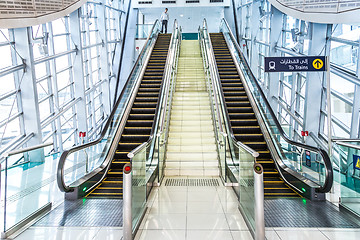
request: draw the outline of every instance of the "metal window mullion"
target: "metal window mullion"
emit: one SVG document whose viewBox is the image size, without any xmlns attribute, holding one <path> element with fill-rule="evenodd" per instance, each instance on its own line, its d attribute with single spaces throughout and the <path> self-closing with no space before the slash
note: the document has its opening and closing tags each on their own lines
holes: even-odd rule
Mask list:
<svg viewBox="0 0 360 240">
<path fill-rule="evenodd" d="M 27 101 L 22 104 L 22 108 L 24 124 L 24 134 L 34 133 L 34 136 L 27 142 L 27 146 L 37 145 L 42 143 L 41 129 L 40 122 L 40 112 L 38 102 L 37 86 L 36 82 L 35 65 L 32 38 L 32 27 L 27 27 L 25 28 L 17 28 L 13 29 L 14 33 L 14 39 L 17 40 L 16 49 L 18 53 L 26 62 L 26 71 L 19 76 L 19 85 L 21 92 L 21 96 L 20 101 Z M 23 157 L 34 159 L 39 162 L 44 161 L 43 155 L 39 152 L 32 152 Z"/>
<path fill-rule="evenodd" d="M 341 93 L 333 89 L 331 89 L 331 95 L 335 96 L 337 98 L 343 102 L 351 106 L 352 108 L 353 104 L 353 101 L 349 98 Z"/>
<path fill-rule="evenodd" d="M 66 120 L 61 124 L 61 128 L 62 127 L 70 121 L 73 120 L 73 119 L 76 115 L 76 113 L 74 113 L 68 118 L 62 117 Z"/>
<path fill-rule="evenodd" d="M 9 98 L 14 95 L 18 93 L 19 92 L 21 91 L 16 89 L 14 90 L 13 90 L 4 94 L 0 96 L 0 102 L 4 100 L 5 99 Z"/>
<path fill-rule="evenodd" d="M 36 80 L 37 85 L 38 84 L 45 80 L 48 80 L 46 79 L 53 77 L 51 76 L 53 75 L 50 74 L 46 75 L 37 79 Z"/>
<path fill-rule="evenodd" d="M 57 137 L 54 137 L 54 133 L 59 132 L 57 130 L 53 130 L 51 131 L 46 135 L 43 137 L 43 142 L 46 142 L 49 138 L 53 136 L 53 139 Z M 57 151 L 55 148 L 54 146 L 54 150 Z"/>
<path fill-rule="evenodd" d="M 81 9 L 85 7 L 81 7 L 81 8 L 74 12 L 70 14 L 69 22 L 70 28 L 69 26 L 72 42 L 77 46 L 78 50 L 77 54 L 72 54 L 71 57 L 73 66 L 72 71 L 72 77 L 74 84 L 74 99 L 81 98 L 81 99 L 77 104 L 72 107 L 72 109 L 76 109 L 76 119 L 74 119 L 77 132 L 78 131 L 87 132 L 88 128 L 87 121 L 86 117 L 87 115 L 85 91 L 86 80 L 85 75 L 83 64 L 84 59 L 83 52 L 83 43 L 84 39 L 82 39 L 83 36 L 86 37 L 85 35 L 81 34 L 81 28 L 85 23 L 79 18 L 81 15 Z M 75 138 L 76 143 L 79 143 L 78 139 Z M 87 141 L 88 137 L 85 137 L 85 141 Z"/>
<path fill-rule="evenodd" d="M 336 37 L 330 37 L 330 40 L 333 41 L 340 43 L 341 43 L 355 47 L 359 47 L 360 43 L 360 40 L 356 41 L 352 40 L 344 39 Z"/>
<path fill-rule="evenodd" d="M 65 56 L 72 53 L 76 53 L 77 50 L 75 49 L 70 49 L 72 50 L 67 50 L 67 51 L 51 55 L 52 56 L 47 56 L 36 60 L 35 62 L 34 60 L 34 64 L 39 64 L 55 59 Z"/>
<path fill-rule="evenodd" d="M 14 64 L 13 62 L 13 66 L 7 67 L 0 70 L 0 77 L 2 77 L 12 73 L 16 72 L 20 70 L 24 70 L 25 66 L 26 65 L 22 63 L 20 64 Z M 12 49 L 11 47 L 11 51 L 15 51 Z M 16 58 L 17 58 L 16 54 L 15 57 Z"/>
<path fill-rule="evenodd" d="M 53 92 L 53 98 L 52 103 L 53 107 L 52 111 L 53 115 L 52 116 L 60 109 L 59 103 L 58 86 L 57 81 L 58 83 L 56 61 L 57 60 L 53 59 L 50 61 L 51 65 L 51 69 L 53 76 L 52 81 L 49 82 L 50 86 L 52 86 Z M 51 127 L 55 134 L 53 135 L 54 149 L 56 151 L 61 152 L 63 151 L 62 140 L 62 134 L 60 121 L 57 117 L 51 123 Z M 48 22 L 49 34 L 49 39 L 50 45 L 49 50 L 50 54 L 54 55 L 55 53 L 54 37 L 53 30 L 52 22 Z"/>
<path fill-rule="evenodd" d="M 55 119 L 60 117 L 62 115 L 69 109 L 72 107 L 82 99 L 80 98 L 76 98 L 78 99 L 74 99 L 68 102 L 62 107 L 61 108 L 56 114 L 53 114 L 49 116 L 41 123 L 41 127 L 44 128 L 49 124 L 55 120 Z M 60 127 L 59 129 L 61 129 Z"/>
<path fill-rule="evenodd" d="M 71 69 L 73 67 L 70 65 L 57 71 L 56 74 L 60 74 L 66 71 Z M 71 64 L 70 59 L 69 61 L 69 56 L 68 58 L 69 64 Z"/>
<path fill-rule="evenodd" d="M 18 112 L 14 114 L 8 118 L 7 118 L 0 122 L 0 128 L 1 128 L 5 125 L 9 123 L 17 118 L 22 115 L 22 112 Z"/>
<path fill-rule="evenodd" d="M 67 136 L 65 140 L 64 139 L 63 143 L 67 141 L 74 135 L 74 138 L 76 138 L 74 134 L 76 131 L 76 129 L 72 129 L 74 130 L 71 130 L 69 136 Z"/>
<path fill-rule="evenodd" d="M 58 88 L 58 92 L 60 92 L 68 88 L 75 83 L 71 82 L 69 84 L 59 89 Z"/>
<path fill-rule="evenodd" d="M 51 99 L 52 96 L 53 98 L 53 94 L 50 94 L 41 99 L 39 99 L 38 103 L 40 104 L 49 99 Z M 50 110 L 51 114 L 53 111 Z"/>
<path fill-rule="evenodd" d="M 15 89 L 17 90 L 16 99 L 16 103 L 18 111 L 22 113 L 23 111 L 22 100 L 21 96 L 22 96 L 21 92 L 20 83 L 20 77 L 22 77 L 23 71 L 17 71 L 13 73 Z M 20 117 L 19 115 L 20 134 L 23 135 L 25 134 L 25 126 L 23 113 Z M 18 63 L 17 61 L 18 57 L 16 52 L 14 48 L 11 48 L 11 57 L 12 65 L 17 65 Z M 14 31 L 13 29 L 9 29 L 9 38 L 11 42 L 15 42 L 15 36 Z"/>
</svg>

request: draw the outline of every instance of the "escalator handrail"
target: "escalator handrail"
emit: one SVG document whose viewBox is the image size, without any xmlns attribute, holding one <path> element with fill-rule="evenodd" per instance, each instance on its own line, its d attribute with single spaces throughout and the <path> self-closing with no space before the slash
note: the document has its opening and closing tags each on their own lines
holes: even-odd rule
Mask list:
<svg viewBox="0 0 360 240">
<path fill-rule="evenodd" d="M 214 74 L 212 70 L 211 72 L 211 68 L 209 62 L 209 58 L 208 54 L 204 53 L 203 52 L 203 56 L 205 63 L 204 62 L 204 67 L 206 67 L 210 73 L 210 79 L 211 79 L 212 87 L 214 94 L 216 97 L 217 90 L 216 92 L 217 88 L 215 86 L 214 80 L 211 76 L 213 74 Z M 220 115 L 218 99 L 215 97 L 214 98 L 215 105 L 217 116 L 219 129 L 221 134 L 225 134 L 223 129 L 221 116 Z M 204 33 L 201 29 L 199 25 L 199 29 L 198 29 L 202 45 L 202 50 L 207 52 L 206 49 L 206 45 L 204 35 Z M 211 88 L 209 86 L 209 92 Z M 207 58 L 207 62 L 206 60 Z"/>
<path fill-rule="evenodd" d="M 244 144 L 236 139 L 233 133 L 233 131 L 230 124 L 230 119 L 226 107 L 224 94 L 221 87 L 218 84 L 217 87 L 221 90 L 216 92 L 220 92 L 219 97 L 220 95 L 222 110 L 223 108 L 223 114 L 225 122 L 228 127 L 227 129 L 230 139 L 237 148 L 240 148 L 246 151 L 250 154 L 255 158 L 259 156 L 259 153 L 255 150 L 245 144 Z M 216 62 L 215 56 L 214 55 L 212 50 L 209 59 L 212 63 L 211 65 L 214 67 L 214 73 L 216 78 L 217 78 L 214 82 L 217 84 L 220 82 L 220 77 Z M 210 49 L 213 49 L 210 36 L 208 30 L 207 22 L 205 18 L 204 17 L 203 24 L 203 28 L 207 30 L 207 36 L 209 40 L 209 45 Z"/>
<path fill-rule="evenodd" d="M 308 150 L 319 153 L 323 158 L 326 171 L 326 178 L 323 186 L 317 189 L 320 192 L 325 193 L 330 191 L 332 187 L 333 181 L 333 170 L 332 166 L 331 161 L 326 151 L 320 148 L 318 148 L 308 145 L 291 140 L 284 131 L 275 114 L 273 111 L 271 106 L 261 88 L 258 82 L 252 72 L 248 63 L 242 53 L 241 49 L 232 33 L 231 29 L 228 24 L 225 18 L 222 19 L 228 29 L 231 38 L 245 65 L 249 69 L 248 73 L 255 84 L 271 116 L 273 121 L 274 121 L 279 132 L 286 142 L 292 145 Z"/>
<path fill-rule="evenodd" d="M 73 191 L 73 187 L 66 186 L 64 179 L 64 168 L 66 160 L 68 155 L 72 153 L 100 143 L 103 139 L 111 124 L 114 116 L 117 110 L 119 104 L 125 92 L 126 88 L 130 81 L 132 76 L 134 73 L 142 55 L 146 52 L 144 47 L 138 56 L 137 60 L 134 65 L 124 86 L 121 93 L 116 102 L 111 113 L 110 114 L 106 123 L 101 132 L 100 136 L 96 139 L 90 142 L 80 145 L 75 146 L 69 149 L 64 151 L 61 156 L 58 164 L 57 173 L 57 181 L 59 189 L 63 192 L 68 192 Z M 159 24 L 159 20 L 157 18 L 149 32 L 152 33 L 156 25 Z M 146 46 L 151 38 L 151 34 L 147 38 L 146 42 L 143 45 Z M 119 76 L 117 76 L 117 81 L 119 81 Z"/>
<path fill-rule="evenodd" d="M 163 131 L 165 119 L 165 114 L 161 115 L 163 116 L 160 122 L 159 134 L 160 133 L 164 132 Z M 181 27 L 180 29 L 179 29 L 178 24 L 177 19 L 175 19 L 174 22 L 173 31 L 173 35 L 175 35 L 176 28 L 177 30 L 178 28 L 179 30 L 179 34 L 180 32 L 181 34 Z M 168 96 L 169 95 L 167 90 L 166 93 L 164 104 L 168 103 L 167 102 Z M 172 64 L 168 64 L 167 67 L 168 68 L 173 67 Z M 166 74 L 171 74 L 171 72 L 167 71 Z M 165 112 L 165 108 L 164 107 L 163 112 Z M 168 86 L 169 87 L 170 87 L 169 83 Z M 172 44 L 172 42 L 169 43 Z M 172 68 L 171 70 L 173 70 Z"/>
<path fill-rule="evenodd" d="M 169 47 L 166 64 L 165 69 L 162 80 L 163 83 L 160 92 L 161 97 L 158 101 L 158 102 L 155 113 L 155 118 L 159 118 L 161 114 L 161 112 L 159 115 L 159 108 L 160 110 L 162 104 L 167 101 L 168 91 L 164 90 L 163 90 L 165 86 L 165 90 L 169 84 L 165 84 L 169 81 L 168 72 L 168 68 L 172 68 L 172 64 L 168 64 L 174 59 L 172 57 L 170 60 L 170 57 L 172 45 L 173 38 L 175 37 L 175 32 L 177 28 L 178 30 L 178 23 L 176 19 L 174 21 L 174 25 L 173 29 L 174 29 L 170 42 Z M 157 124 L 153 124 L 149 139 L 128 153 L 127 156 L 131 159 L 139 152 L 143 150 L 145 148 L 150 145 L 154 137 L 157 132 L 155 132 L 158 127 L 158 125 Z M 156 123 L 159 123 L 160 119 L 156 119 Z M 162 93 L 164 91 L 166 92 L 164 97 Z M 152 157 L 152 154 L 150 154 L 149 157 Z"/>
</svg>

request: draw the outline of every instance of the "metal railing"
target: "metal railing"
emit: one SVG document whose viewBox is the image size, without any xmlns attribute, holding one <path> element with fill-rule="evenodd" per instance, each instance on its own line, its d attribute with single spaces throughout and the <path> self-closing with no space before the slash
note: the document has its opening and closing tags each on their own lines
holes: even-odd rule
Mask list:
<svg viewBox="0 0 360 240">
<path fill-rule="evenodd" d="M 162 80 L 163 84 L 160 90 L 160 98 L 157 107 L 155 115 L 155 124 L 153 124 L 149 139 L 145 142 L 140 145 L 130 152 L 128 153 L 128 157 L 132 159 L 140 152 L 147 148 L 150 149 L 147 157 L 146 166 L 148 171 L 152 165 L 152 161 L 156 159 L 153 158 L 154 151 L 158 151 L 156 144 L 160 144 L 160 140 L 159 138 L 164 132 L 167 136 L 167 128 L 165 132 L 164 129 L 166 119 L 169 119 L 170 110 L 169 106 L 171 106 L 172 96 L 174 89 L 176 78 L 178 56 L 180 47 L 181 33 L 181 28 L 179 28 L 177 20 L 175 18 L 173 29 L 173 33 L 171 37 L 165 68 Z M 165 144 L 166 140 L 161 142 L 161 144 Z"/>
<path fill-rule="evenodd" d="M 163 154 L 166 150 L 166 143 L 170 118 L 171 105 L 173 93 L 175 88 L 177 66 L 181 37 L 181 31 L 175 19 L 173 31 L 170 41 L 162 82 L 162 86 L 160 90 L 159 98 L 155 115 L 155 118 L 149 139 L 127 154 L 130 159 L 130 164 L 124 167 L 124 206 L 124 221 L 124 239 L 132 239 L 132 235 L 138 227 L 145 212 L 146 206 L 146 198 L 148 190 L 156 181 L 155 176 L 159 177 L 157 183 L 161 182 L 163 175 L 164 158 Z M 128 166 L 132 173 L 126 174 Z"/>
</svg>

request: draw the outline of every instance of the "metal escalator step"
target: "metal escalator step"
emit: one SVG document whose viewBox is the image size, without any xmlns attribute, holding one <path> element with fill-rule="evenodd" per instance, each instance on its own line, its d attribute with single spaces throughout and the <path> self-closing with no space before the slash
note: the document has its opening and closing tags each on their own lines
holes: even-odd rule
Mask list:
<svg viewBox="0 0 360 240">
<path fill-rule="evenodd" d="M 157 92 L 160 90 L 160 86 L 159 88 L 148 88 L 140 87 L 139 90 L 141 92 Z"/>
<path fill-rule="evenodd" d="M 287 197 L 291 196 L 295 197 L 299 197 L 299 195 L 297 193 L 293 192 L 279 193 L 274 192 L 270 193 L 264 193 L 265 196 L 280 197 Z"/>
<path fill-rule="evenodd" d="M 267 149 L 267 145 L 266 142 L 246 142 L 248 141 L 244 142 L 246 141 L 242 142 L 244 144 L 257 151 L 258 150 L 265 150 Z"/>
<path fill-rule="evenodd" d="M 229 113 L 229 117 L 232 119 L 236 119 L 253 118 L 255 117 L 255 113 L 251 112 L 246 113 L 242 112 L 243 113 L 239 112 L 241 113 Z"/>
<path fill-rule="evenodd" d="M 254 139 L 264 139 L 263 134 L 261 133 L 242 133 L 238 134 L 234 134 L 235 137 L 241 139 L 249 139 L 247 140 Z M 250 126 L 249 128 L 251 128 Z"/>
<path fill-rule="evenodd" d="M 132 113 L 129 115 L 129 119 L 134 120 L 153 120 L 154 116 L 154 114 L 136 114 Z"/>
</svg>

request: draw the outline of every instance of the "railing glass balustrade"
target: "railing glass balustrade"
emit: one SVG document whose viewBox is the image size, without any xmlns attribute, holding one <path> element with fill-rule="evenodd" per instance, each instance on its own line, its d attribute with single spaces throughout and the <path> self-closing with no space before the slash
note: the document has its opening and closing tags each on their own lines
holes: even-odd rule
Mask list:
<svg viewBox="0 0 360 240">
<path fill-rule="evenodd" d="M 238 187 L 234 187 L 239 196 L 239 202 L 242 213 L 252 231 L 255 232 L 255 212 L 254 177 L 254 173 L 253 169 L 258 153 L 254 150 L 238 141 L 234 138 L 228 118 L 224 102 L 220 95 L 219 77 L 208 31 L 206 20 L 204 20 L 203 25 L 199 30 L 199 39 L 201 47 L 206 80 L 210 99 L 213 123 L 216 139 L 220 171 L 222 178 L 225 183 L 230 183 L 231 181 L 228 177 L 228 170 L 232 172 L 238 184 Z"/>
<path fill-rule="evenodd" d="M 167 57 L 163 79 L 163 85 L 158 107 L 158 113 L 156 116 L 154 130 L 148 141 L 142 144 L 128 154 L 133 168 L 132 177 L 132 206 L 133 228 L 134 230 L 138 226 L 146 206 L 146 199 L 147 185 L 153 175 L 155 174 L 159 177 L 154 180 L 160 183 L 164 175 L 163 173 L 167 139 L 170 120 L 170 116 L 172 96 L 175 89 L 177 65 L 178 58 L 181 39 L 181 29 L 178 27 L 176 19 L 174 23 L 173 33 L 170 42 L 169 51 Z"/>
</svg>

